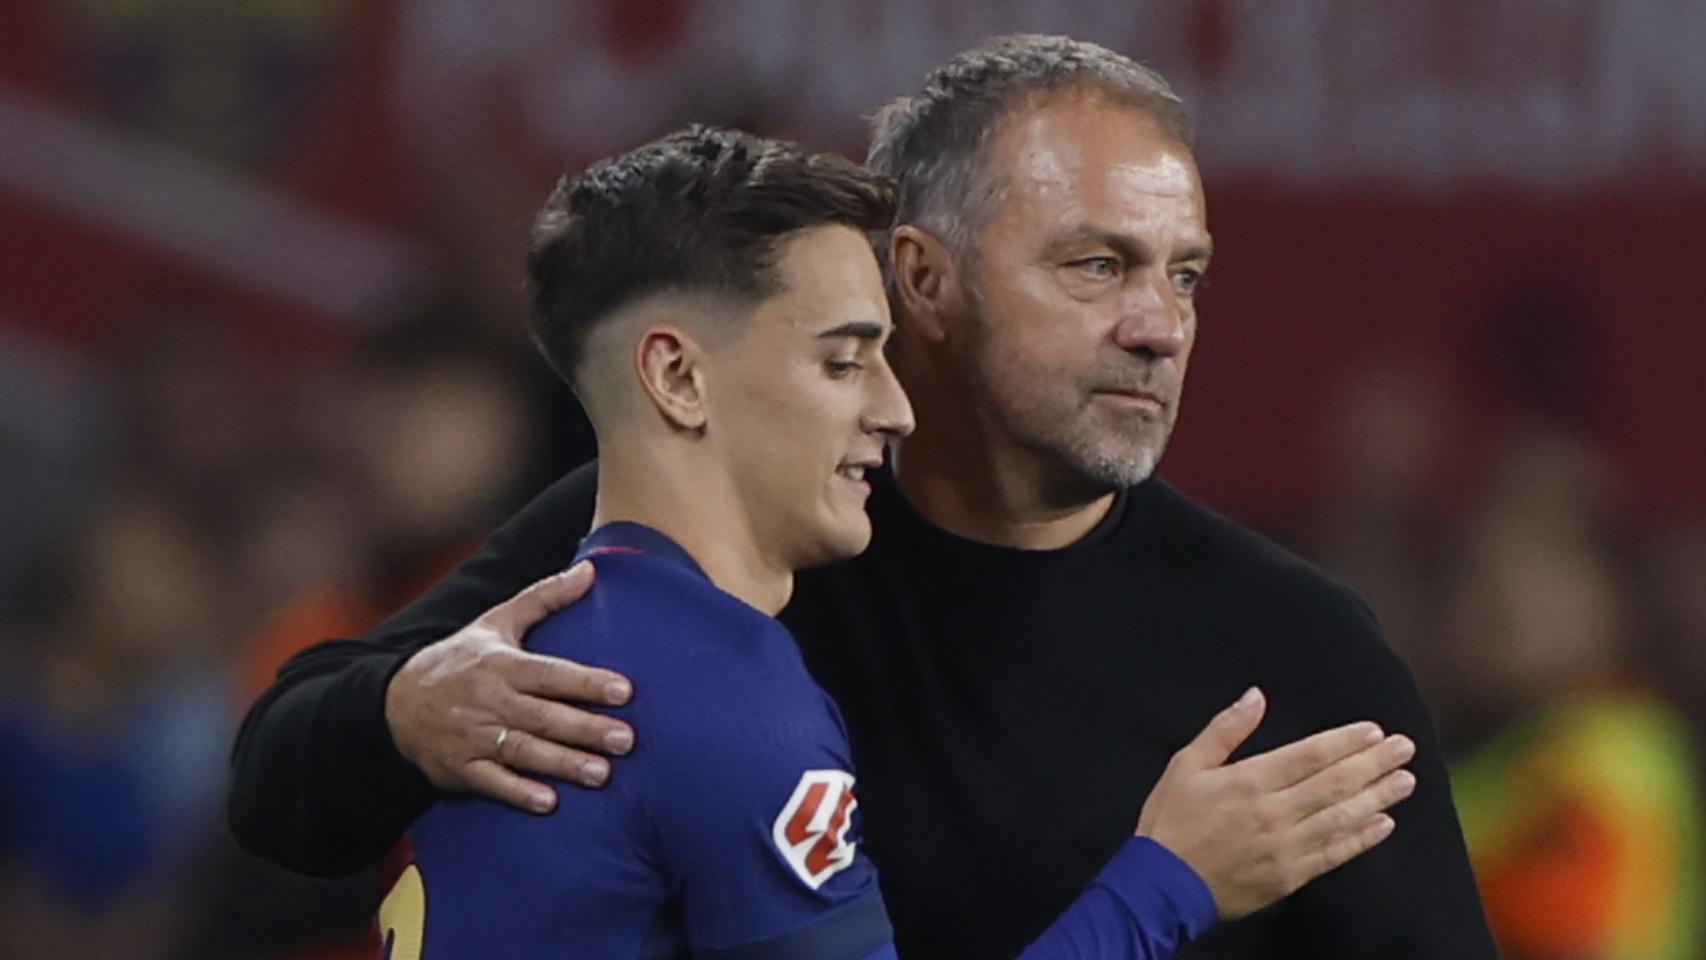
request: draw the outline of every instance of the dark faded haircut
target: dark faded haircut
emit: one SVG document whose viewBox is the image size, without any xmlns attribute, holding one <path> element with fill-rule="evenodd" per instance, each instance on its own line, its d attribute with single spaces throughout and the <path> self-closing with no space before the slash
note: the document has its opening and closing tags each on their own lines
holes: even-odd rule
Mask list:
<svg viewBox="0 0 1706 960">
<path fill-rule="evenodd" d="M 838 224 L 867 232 L 887 230 L 894 215 L 894 193 L 890 182 L 839 156 L 810 152 L 795 143 L 758 137 L 738 130 L 695 125 L 591 166 L 577 177 L 563 177 L 536 218 L 528 262 L 534 335 L 553 368 L 573 385 L 591 333 L 600 321 L 626 306 L 658 294 L 706 295 L 738 305 L 760 303 L 784 289 L 778 266 L 780 248 L 790 234 L 815 226 Z"/>
<path fill-rule="evenodd" d="M 1158 73 L 1130 58 L 1099 45 L 1062 36 L 1021 34 L 1001 37 L 961 53 L 930 73 L 921 92 L 895 99 L 875 113 L 867 167 L 894 180 L 898 186 L 897 222 L 916 224 L 942 237 L 963 261 L 970 252 L 969 241 L 999 206 L 1003 185 L 989 168 L 989 147 L 1007 117 L 1054 93 L 1086 91 L 1152 115 L 1180 144 L 1194 148 L 1194 133 L 1182 101 Z"/>
</svg>

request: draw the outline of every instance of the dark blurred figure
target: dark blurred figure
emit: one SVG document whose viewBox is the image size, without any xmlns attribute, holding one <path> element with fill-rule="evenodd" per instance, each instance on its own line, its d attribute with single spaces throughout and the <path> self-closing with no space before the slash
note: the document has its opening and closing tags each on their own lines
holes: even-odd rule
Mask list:
<svg viewBox="0 0 1706 960">
<path fill-rule="evenodd" d="M 245 697 L 259 693 L 291 653 L 325 638 L 361 635 L 388 611 L 407 602 L 467 556 L 505 513 L 531 492 L 535 419 L 524 362 L 544 367 L 539 359 L 510 351 L 455 325 L 427 323 L 389 329 L 359 349 L 354 362 L 309 398 L 309 428 L 333 465 L 329 483 L 308 478 L 300 485 L 274 484 L 265 505 L 271 516 L 258 516 L 254 525 L 273 546 L 251 554 L 259 562 L 283 565 L 292 551 L 306 553 L 292 572 L 274 571 L 284 579 L 300 575 L 294 594 L 285 598 L 242 651 L 240 669 Z M 304 524 L 341 536 L 348 542 L 328 553 L 325 537 L 297 538 Z"/>
<path fill-rule="evenodd" d="M 1394 359 L 1372 364 L 1345 386 L 1336 404 L 1331 430 L 1333 449 L 1326 505 L 1307 533 L 1297 538 L 1307 552 L 1360 593 L 1378 616 L 1390 643 L 1410 664 L 1425 694 L 1437 689 L 1449 667 L 1439 655 L 1439 613 L 1455 528 L 1443 500 L 1441 474 L 1450 469 L 1444 442 L 1447 415 L 1439 381 Z M 1439 715 L 1443 743 L 1449 755 L 1455 731 L 1451 715 Z"/>
<path fill-rule="evenodd" d="M 232 703 L 213 657 L 215 571 L 210 548 L 170 502 L 126 490 L 92 516 L 56 559 L 39 565 L 34 597 L 41 602 L 20 632 L 20 666 L 0 701 L 0 957 L 168 957 L 194 907 L 183 896 L 190 851 L 215 821 Z"/>
<path fill-rule="evenodd" d="M 390 609 L 405 603 L 468 554 L 534 482 L 537 438 L 529 365 L 544 366 L 537 358 L 484 338 L 448 312 L 387 328 L 357 347 L 351 360 L 305 380 L 293 417 L 300 422 L 302 450 L 282 469 L 263 471 L 249 482 L 240 558 L 253 609 L 269 611 L 236 653 L 232 682 L 240 698 L 251 699 L 270 682 L 278 667 L 300 648 L 325 638 L 360 635 Z M 377 869 L 335 883 L 297 877 L 241 853 L 223 835 L 203 865 L 198 898 L 206 910 L 185 954 L 191 957 L 350 958 L 374 955 L 372 919 L 386 883 Z"/>
<path fill-rule="evenodd" d="M 50 544 L 63 535 L 104 495 L 112 424 L 104 388 L 92 365 L 72 352 L 0 329 L 0 377 L 5 402 L 0 403 L 0 623 L 16 619 L 32 599 L 25 595 L 30 570 Z M 14 652 L 0 635 L 0 678 Z"/>
<path fill-rule="evenodd" d="M 1646 650 L 1649 672 L 1683 709 L 1697 737 L 1706 737 L 1706 525 L 1684 526 L 1661 533 L 1648 544 L 1643 557 L 1643 610 L 1650 619 L 1650 642 Z"/>
<path fill-rule="evenodd" d="M 1446 651 L 1457 677 L 1441 708 L 1480 736 L 1454 772 L 1455 795 L 1491 924 L 1502 948 L 1511 960 L 1696 960 L 1701 956 L 1702 798 L 1692 737 L 1676 711 L 1630 669 L 1633 618 L 1604 511 L 1606 470 L 1584 445 L 1556 433 L 1538 430 L 1519 437 L 1502 458 L 1487 494 L 1471 517 L 1451 599 Z"/>
</svg>

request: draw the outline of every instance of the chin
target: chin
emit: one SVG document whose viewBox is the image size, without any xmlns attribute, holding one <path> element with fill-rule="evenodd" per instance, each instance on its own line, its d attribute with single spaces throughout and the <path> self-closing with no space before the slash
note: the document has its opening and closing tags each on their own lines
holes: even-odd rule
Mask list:
<svg viewBox="0 0 1706 960">
<path fill-rule="evenodd" d="M 807 560 L 798 569 L 808 569 L 850 559 L 862 553 L 870 544 L 872 537 L 872 529 L 868 518 L 861 516 L 857 523 L 843 522 L 821 529 L 811 549 L 807 553 Z"/>
<path fill-rule="evenodd" d="M 1163 436 L 1135 443 L 1125 439 L 1088 444 L 1076 451 L 1072 459 L 1086 480 L 1113 489 L 1121 489 L 1133 486 L 1148 479 L 1157 467 L 1166 446 L 1167 436 Z"/>
</svg>

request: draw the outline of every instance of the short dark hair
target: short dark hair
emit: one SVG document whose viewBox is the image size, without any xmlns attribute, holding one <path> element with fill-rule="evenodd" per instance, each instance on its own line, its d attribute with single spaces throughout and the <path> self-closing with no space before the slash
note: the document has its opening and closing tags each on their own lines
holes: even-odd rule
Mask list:
<svg viewBox="0 0 1706 960">
<path fill-rule="evenodd" d="M 528 260 L 534 336 L 554 369 L 573 385 L 591 332 L 603 317 L 643 298 L 661 293 L 704 294 L 755 305 L 783 289 L 776 267 L 780 245 L 791 233 L 815 226 L 840 224 L 869 233 L 888 229 L 894 214 L 894 191 L 889 181 L 844 158 L 726 128 L 694 125 L 612 158 L 595 163 L 577 177 L 563 177 L 536 218 Z"/>
<path fill-rule="evenodd" d="M 992 214 L 1003 187 L 988 168 L 988 148 L 1006 117 L 1050 94 L 1084 90 L 1149 114 L 1183 146 L 1194 147 L 1194 132 L 1182 102 L 1160 74 L 1130 58 L 1099 45 L 1062 36 L 1017 34 L 997 38 L 957 55 L 930 73 L 920 93 L 895 99 L 875 113 L 867 167 L 896 181 L 899 222 L 919 225 L 940 235 L 961 259 L 971 254 L 970 238 Z"/>
</svg>

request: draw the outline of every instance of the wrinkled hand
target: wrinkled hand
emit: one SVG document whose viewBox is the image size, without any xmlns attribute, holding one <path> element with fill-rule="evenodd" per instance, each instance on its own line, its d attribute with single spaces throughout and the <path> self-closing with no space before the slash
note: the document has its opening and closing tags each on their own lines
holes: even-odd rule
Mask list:
<svg viewBox="0 0 1706 960">
<path fill-rule="evenodd" d="M 610 762 L 597 753 L 626 754 L 633 746 L 633 731 L 625 723 L 559 702 L 619 706 L 632 694 L 628 680 L 616 673 L 522 650 L 521 641 L 526 631 L 552 613 L 579 600 L 591 587 L 595 571 L 585 560 L 565 572 L 541 580 L 490 610 L 456 633 L 417 652 L 397 671 L 386 690 L 385 715 L 400 754 L 421 769 L 440 790 L 476 792 L 536 813 L 552 810 L 557 798 L 551 786 L 520 776 L 512 768 L 596 787 L 610 776 Z"/>
<path fill-rule="evenodd" d="M 1352 723 L 1229 765 L 1230 754 L 1256 729 L 1266 709 L 1265 697 L 1253 687 L 1241 700 L 1215 717 L 1197 738 L 1174 755 L 1141 811 L 1137 835 L 1150 837 L 1184 860 L 1203 878 L 1212 893 L 1222 919 L 1237 919 L 1272 903 L 1383 841 L 1394 830 L 1394 820 L 1382 811 L 1411 794 L 1416 783 L 1412 773 L 1398 768 L 1414 755 L 1414 743 L 1404 736 L 1386 736 L 1375 723 Z"/>
</svg>

